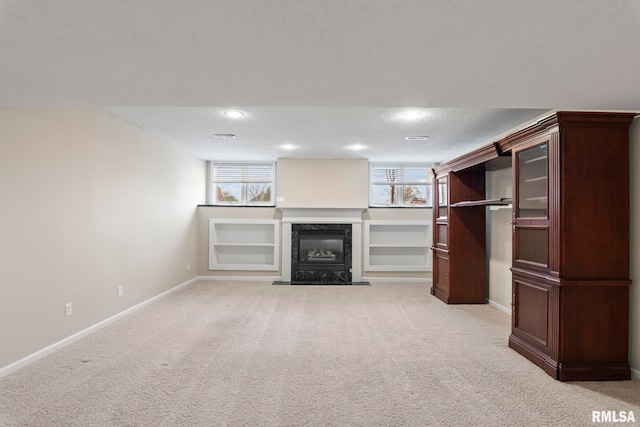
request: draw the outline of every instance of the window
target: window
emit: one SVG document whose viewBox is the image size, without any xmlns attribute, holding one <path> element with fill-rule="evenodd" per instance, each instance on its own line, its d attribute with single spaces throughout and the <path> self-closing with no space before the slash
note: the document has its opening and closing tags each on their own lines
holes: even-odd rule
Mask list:
<svg viewBox="0 0 640 427">
<path fill-rule="evenodd" d="M 431 194 L 432 188 L 431 181 L 430 166 L 426 165 L 371 164 L 370 169 L 370 207 L 431 207 L 432 203 L 432 198 Z"/>
<path fill-rule="evenodd" d="M 211 204 L 220 205 L 249 206 L 274 206 L 274 177 L 275 163 L 221 163 L 211 162 L 211 189 L 210 196 Z"/>
</svg>

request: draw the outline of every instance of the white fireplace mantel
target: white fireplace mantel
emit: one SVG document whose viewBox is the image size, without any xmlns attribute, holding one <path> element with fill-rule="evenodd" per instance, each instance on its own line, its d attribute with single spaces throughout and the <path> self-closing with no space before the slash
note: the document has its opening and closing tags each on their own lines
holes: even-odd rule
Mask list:
<svg viewBox="0 0 640 427">
<path fill-rule="evenodd" d="M 342 224 L 352 224 L 352 282 L 361 282 L 362 262 L 362 212 L 367 208 L 278 208 L 282 213 L 281 239 L 282 249 L 282 280 L 285 282 L 291 282 L 291 264 L 292 229 L 291 224 L 325 224 L 329 223 Z"/>
<path fill-rule="evenodd" d="M 362 224 L 362 212 L 366 209 L 360 208 L 278 208 L 282 213 L 282 223 L 310 224 L 325 223 Z"/>
</svg>

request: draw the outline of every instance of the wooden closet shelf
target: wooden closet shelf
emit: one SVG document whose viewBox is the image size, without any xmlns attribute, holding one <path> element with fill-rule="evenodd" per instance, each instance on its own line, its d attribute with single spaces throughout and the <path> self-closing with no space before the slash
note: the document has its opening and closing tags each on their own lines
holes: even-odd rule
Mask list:
<svg viewBox="0 0 640 427">
<path fill-rule="evenodd" d="M 497 206 L 495 205 L 501 206 L 508 205 L 512 203 L 512 198 L 500 198 L 498 199 L 477 200 L 473 201 L 463 201 L 451 204 L 450 206 L 455 208 L 458 207 L 483 206 Z"/>
</svg>

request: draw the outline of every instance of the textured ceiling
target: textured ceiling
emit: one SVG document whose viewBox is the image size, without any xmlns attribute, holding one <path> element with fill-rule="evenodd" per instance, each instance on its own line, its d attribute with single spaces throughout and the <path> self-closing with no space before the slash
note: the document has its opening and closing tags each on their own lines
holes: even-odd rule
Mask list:
<svg viewBox="0 0 640 427">
<path fill-rule="evenodd" d="M 640 110 L 640 2 L 634 0 L 488 1 L 448 0 L 253 1 L 61 0 L 0 1 L 0 105 L 10 107 L 104 106 L 119 116 L 207 158 L 237 156 L 247 159 L 284 155 L 268 148 L 281 142 L 301 145 L 298 156 L 346 157 L 344 145 L 360 143 L 371 147 L 358 156 L 376 158 L 391 154 L 413 158 L 417 151 L 403 140 L 406 131 L 431 136 L 423 146 L 436 151 L 421 156 L 435 161 L 457 154 L 539 114 L 541 109 L 612 110 Z M 452 114 L 440 122 L 422 121 L 420 128 L 398 129 L 384 118 L 408 107 L 468 109 L 432 111 L 432 116 Z M 229 126 L 216 115 L 226 107 L 244 108 L 249 116 Z M 232 145 L 208 145 L 207 136 L 218 132 L 238 134 Z M 529 109 L 508 112 L 497 109 Z"/>
<path fill-rule="evenodd" d="M 227 161 L 240 159 L 273 160 L 279 157 L 320 158 L 367 158 L 372 161 L 425 162 L 433 163 L 447 160 L 458 155 L 461 150 L 468 151 L 486 142 L 497 134 L 507 131 L 540 114 L 546 110 L 491 109 L 420 109 L 424 114 L 420 119 L 412 121 L 402 120 L 401 115 L 406 109 L 337 107 L 254 107 L 242 108 L 246 115 L 239 119 L 230 119 L 224 116 L 222 109 L 198 107 L 121 107 L 108 110 L 207 160 Z M 236 139 L 216 139 L 214 134 L 236 134 Z M 407 136 L 429 136 L 425 141 L 406 141 Z M 295 145 L 297 149 L 289 150 L 283 148 L 284 144 Z M 362 150 L 352 150 L 353 145 L 363 146 Z"/>
</svg>

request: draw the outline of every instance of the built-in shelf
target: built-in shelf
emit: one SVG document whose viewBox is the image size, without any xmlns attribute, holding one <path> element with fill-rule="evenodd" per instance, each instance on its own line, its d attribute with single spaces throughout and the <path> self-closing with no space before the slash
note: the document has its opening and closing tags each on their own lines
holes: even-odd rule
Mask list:
<svg viewBox="0 0 640 427">
<path fill-rule="evenodd" d="M 500 198 L 498 199 L 492 199 L 469 201 L 462 201 L 449 205 L 454 208 L 460 207 L 483 206 L 504 206 L 512 204 L 512 198 Z"/>
<path fill-rule="evenodd" d="M 425 220 L 402 221 L 392 220 L 371 220 L 365 222 L 364 236 L 365 252 L 365 271 L 431 271 L 431 257 L 429 251 L 432 238 L 431 221 Z"/>
<path fill-rule="evenodd" d="M 280 220 L 252 220 L 230 219 L 209 219 L 209 270 L 256 270 L 273 271 L 279 269 L 279 241 L 280 235 L 279 228 Z"/>
</svg>

